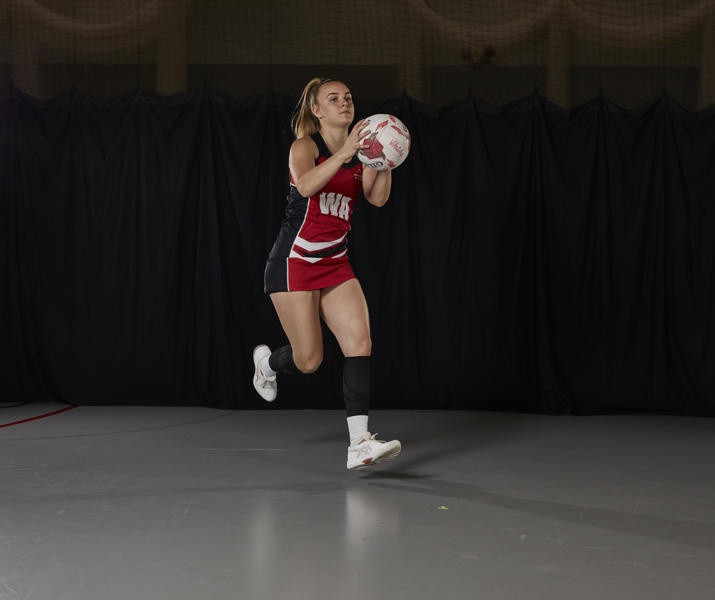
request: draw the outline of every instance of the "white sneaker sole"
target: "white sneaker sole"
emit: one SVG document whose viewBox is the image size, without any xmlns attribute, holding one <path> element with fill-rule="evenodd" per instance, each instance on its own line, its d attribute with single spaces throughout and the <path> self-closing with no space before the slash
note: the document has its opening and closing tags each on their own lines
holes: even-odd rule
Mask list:
<svg viewBox="0 0 715 600">
<path fill-rule="evenodd" d="M 377 457 L 364 459 L 362 462 L 348 468 L 348 470 L 359 470 L 371 467 L 379 463 L 393 461 L 400 455 L 402 448 L 401 444 L 396 448 L 390 450 L 384 454 Z"/>
</svg>

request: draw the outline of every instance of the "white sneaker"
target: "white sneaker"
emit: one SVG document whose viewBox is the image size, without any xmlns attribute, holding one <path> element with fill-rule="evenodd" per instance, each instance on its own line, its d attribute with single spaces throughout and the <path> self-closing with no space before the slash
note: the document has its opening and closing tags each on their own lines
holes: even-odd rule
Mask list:
<svg viewBox="0 0 715 600">
<path fill-rule="evenodd" d="M 271 349 L 266 345 L 257 345 L 253 351 L 253 358 L 255 369 L 253 380 L 253 384 L 256 390 L 263 399 L 269 402 L 274 401 L 277 395 L 277 388 L 276 375 L 270 376 L 266 376 L 260 368 L 260 363 L 263 358 L 271 355 Z"/>
<path fill-rule="evenodd" d="M 379 462 L 393 460 L 400 454 L 402 448 L 401 444 L 398 440 L 394 440 L 387 442 L 375 439 L 377 434 L 372 435 L 367 431 L 355 444 L 348 447 L 347 462 L 347 469 L 351 470 L 369 467 Z"/>
</svg>

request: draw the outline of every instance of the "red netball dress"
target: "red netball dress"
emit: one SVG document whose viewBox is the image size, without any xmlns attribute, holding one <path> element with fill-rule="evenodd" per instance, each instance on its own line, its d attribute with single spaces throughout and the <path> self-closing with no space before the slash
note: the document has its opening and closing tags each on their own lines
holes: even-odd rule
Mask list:
<svg viewBox="0 0 715 600">
<path fill-rule="evenodd" d="M 362 188 L 362 165 L 356 156 L 348 163 L 342 165 L 331 179 L 319 192 L 307 198 L 300 195 L 291 177 L 290 191 L 284 220 L 267 262 L 264 277 L 264 289 L 266 293 L 321 289 L 338 284 L 354 277 L 347 255 L 347 236 L 354 207 Z M 332 156 L 319 132 L 310 136 L 317 145 L 319 151 L 316 166 Z"/>
</svg>

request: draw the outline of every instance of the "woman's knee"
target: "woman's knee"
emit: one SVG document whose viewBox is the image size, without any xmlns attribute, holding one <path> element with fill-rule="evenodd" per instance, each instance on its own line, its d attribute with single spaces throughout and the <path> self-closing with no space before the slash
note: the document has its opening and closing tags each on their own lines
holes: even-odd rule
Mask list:
<svg viewBox="0 0 715 600">
<path fill-rule="evenodd" d="M 368 335 L 363 335 L 350 340 L 344 345 L 347 346 L 343 349 L 345 356 L 371 356 L 372 346 L 371 337 Z"/>
<path fill-rule="evenodd" d="M 301 356 L 294 354 L 294 362 L 299 371 L 305 374 L 315 373 L 319 367 L 323 360 L 322 352 L 318 352 L 307 355 Z"/>
</svg>

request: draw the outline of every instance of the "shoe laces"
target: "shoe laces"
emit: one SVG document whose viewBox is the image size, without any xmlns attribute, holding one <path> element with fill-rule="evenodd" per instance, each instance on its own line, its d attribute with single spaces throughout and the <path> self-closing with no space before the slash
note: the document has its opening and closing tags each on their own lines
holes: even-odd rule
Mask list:
<svg viewBox="0 0 715 600">
<path fill-rule="evenodd" d="M 277 380 L 275 375 L 269 377 L 265 375 L 259 366 L 257 370 L 258 377 L 258 381 L 259 385 L 263 388 L 269 387 L 273 383 Z"/>
</svg>

